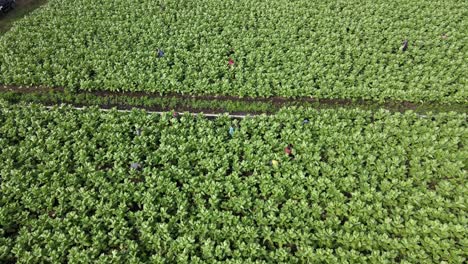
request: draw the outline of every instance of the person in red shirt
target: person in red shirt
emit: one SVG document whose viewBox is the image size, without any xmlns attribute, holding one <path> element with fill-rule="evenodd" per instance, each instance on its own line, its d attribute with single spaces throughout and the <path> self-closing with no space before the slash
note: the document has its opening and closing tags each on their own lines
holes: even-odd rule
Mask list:
<svg viewBox="0 0 468 264">
<path fill-rule="evenodd" d="M 292 144 L 288 144 L 288 146 L 284 148 L 284 152 L 292 159 L 296 158 L 295 157 L 293 153 L 292 152 L 293 145 Z"/>
</svg>

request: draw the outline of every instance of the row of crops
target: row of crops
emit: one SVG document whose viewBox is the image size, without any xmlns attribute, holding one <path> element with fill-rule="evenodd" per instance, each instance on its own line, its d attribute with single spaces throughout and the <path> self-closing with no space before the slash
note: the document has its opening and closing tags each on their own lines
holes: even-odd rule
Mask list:
<svg viewBox="0 0 468 264">
<path fill-rule="evenodd" d="M 201 116 L 163 114 L 155 115 L 136 110 L 128 113 L 113 111 L 104 113 L 97 109 L 79 110 L 63 107 L 49 110 L 37 105 L 11 105 L 0 101 L 0 262 L 54 263 L 100 261 L 106 263 L 144 262 L 165 263 L 200 263 L 220 261 L 231 263 L 356 263 L 461 263 L 466 261 L 467 236 L 466 186 L 466 166 L 468 162 L 466 114 L 443 113 L 423 118 L 410 112 L 404 114 L 379 111 L 286 109 L 273 116 L 261 116 L 237 120 L 221 117 L 211 121 Z"/>
<path fill-rule="evenodd" d="M 452 102 L 466 102 L 467 94 L 466 64 L 468 24 L 464 16 L 468 7 L 468 1 L 450 0 L 393 1 L 373 0 L 342 0 L 338 1 L 308 0 L 197 0 L 77 0 L 73 1 L 49 0 L 47 5 L 19 22 L 7 33 L 0 37 L 0 84 L 23 86 L 41 85 L 91 91 L 101 90 L 120 91 L 149 91 L 158 93 L 207 94 L 261 97 L 271 96 L 333 98 L 361 98 L 377 100 L 391 100 Z"/>
</svg>

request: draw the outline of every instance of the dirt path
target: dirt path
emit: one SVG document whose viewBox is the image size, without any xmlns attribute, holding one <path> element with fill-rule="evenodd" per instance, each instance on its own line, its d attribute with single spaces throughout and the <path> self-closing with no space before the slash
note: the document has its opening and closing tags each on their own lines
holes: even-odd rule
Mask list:
<svg viewBox="0 0 468 264">
<path fill-rule="evenodd" d="M 245 115 L 238 115 L 226 113 L 210 114 L 211 113 L 197 112 L 186 112 L 191 115 L 196 116 L 201 114 L 209 119 L 213 119 L 222 116 L 227 116 L 234 119 L 242 119 L 246 118 L 250 116 L 252 117 L 256 115 L 252 115 L 249 114 Z M 147 114 L 159 114 L 159 115 L 167 113 L 167 111 L 162 111 L 164 112 L 158 111 L 146 111 Z M 77 107 L 73 106 L 72 108 L 76 110 L 86 110 L 86 107 Z M 126 112 L 130 112 L 133 110 L 129 110 L 118 109 L 115 111 L 126 113 Z M 106 112 L 114 110 L 112 109 L 104 108 L 100 108 L 101 111 Z M 58 106 L 54 105 L 56 106 L 45 106 L 45 108 L 49 109 L 53 109 Z M 184 112 L 175 112 L 179 115 L 182 115 L 186 113 Z"/>
<path fill-rule="evenodd" d="M 369 110 L 386 109 L 396 112 L 402 112 L 410 110 L 423 114 L 427 112 L 444 112 L 451 111 L 468 113 L 468 103 L 453 104 L 400 102 L 390 101 L 385 103 L 368 100 L 336 99 L 296 98 L 273 97 L 269 98 L 255 98 L 247 97 L 243 98 L 232 96 L 211 96 L 203 95 L 197 96 L 176 94 L 160 95 L 156 93 L 138 92 L 114 92 L 106 91 L 84 92 L 71 92 L 62 88 L 36 87 L 22 88 L 14 86 L 0 86 L 0 98 L 11 98 L 15 101 L 36 102 L 48 105 L 65 103 L 80 107 L 91 105 L 96 105 L 104 109 L 116 108 L 123 110 L 138 108 L 145 109 L 149 111 L 160 112 L 175 110 L 181 112 L 187 111 L 196 113 L 200 112 L 212 114 L 224 113 L 228 112 L 235 115 L 254 115 L 264 113 L 271 114 L 283 107 L 292 106 L 304 106 L 318 109 L 335 108 L 357 108 Z"/>
<path fill-rule="evenodd" d="M 19 94 L 18 98 L 30 98 L 26 100 L 18 99 L 18 101 L 38 101 L 33 98 L 35 94 L 41 95 L 41 103 L 52 104 L 46 99 L 46 94 L 54 93 L 56 97 L 62 97 L 59 102 L 67 103 L 77 106 L 98 105 L 102 108 L 109 108 L 116 107 L 120 109 L 142 108 L 151 111 L 167 111 L 173 109 L 181 111 L 212 113 L 212 114 L 228 112 L 243 115 L 249 114 L 272 113 L 285 106 L 306 106 L 320 109 L 325 108 L 334 108 L 343 107 L 368 109 L 373 110 L 382 108 L 401 112 L 412 110 L 422 113 L 430 111 L 437 112 L 445 111 L 468 112 L 468 102 L 453 104 L 447 104 L 436 102 L 416 103 L 405 101 L 392 101 L 382 102 L 358 99 L 321 99 L 304 97 L 300 98 L 290 98 L 280 97 L 260 98 L 228 96 L 202 95 L 197 96 L 176 94 L 159 95 L 158 93 L 136 92 L 112 92 L 108 91 L 78 92 L 69 92 L 62 88 L 39 87 L 32 87 L 28 88 L 12 86 L 0 86 L 0 93 L 10 93 Z M 19 19 L 47 2 L 47 0 L 16 0 L 17 7 L 6 14 L 0 13 L 0 34 L 8 31 L 15 20 Z M 67 99 L 66 96 L 80 96 L 91 100 L 82 99 L 81 101 Z M 236 107 L 225 107 L 222 105 L 239 105 Z M 191 104 L 195 101 L 200 104 L 195 107 Z M 113 98 L 114 103 L 103 100 Z M 176 103 L 170 104 L 166 102 L 170 100 Z M 153 103 L 145 102 L 149 98 Z"/>
</svg>

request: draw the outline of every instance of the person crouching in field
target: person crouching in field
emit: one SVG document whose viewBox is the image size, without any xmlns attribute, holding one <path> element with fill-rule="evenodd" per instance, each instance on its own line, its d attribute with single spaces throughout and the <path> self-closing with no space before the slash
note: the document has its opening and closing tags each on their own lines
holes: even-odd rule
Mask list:
<svg viewBox="0 0 468 264">
<path fill-rule="evenodd" d="M 293 149 L 292 151 L 293 146 L 292 144 L 288 144 L 287 147 L 284 148 L 284 152 L 292 159 L 296 158 L 295 157 L 293 153 Z"/>
</svg>

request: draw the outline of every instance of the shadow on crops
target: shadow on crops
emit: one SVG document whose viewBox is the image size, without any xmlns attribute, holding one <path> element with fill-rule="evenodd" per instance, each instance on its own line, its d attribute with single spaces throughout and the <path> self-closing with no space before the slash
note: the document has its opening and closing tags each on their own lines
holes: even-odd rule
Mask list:
<svg viewBox="0 0 468 264">
<path fill-rule="evenodd" d="M 0 12 L 0 34 L 7 32 L 11 27 L 14 21 L 20 19 L 47 2 L 47 0 L 16 0 L 16 7 L 8 12 L 4 13 Z"/>
</svg>

